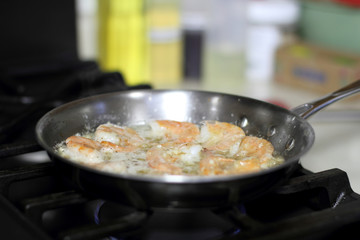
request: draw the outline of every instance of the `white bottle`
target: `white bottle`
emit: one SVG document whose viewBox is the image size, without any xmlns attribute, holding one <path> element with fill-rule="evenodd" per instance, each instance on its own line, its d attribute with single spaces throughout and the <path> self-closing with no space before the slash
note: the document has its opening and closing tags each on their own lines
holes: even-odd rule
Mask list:
<svg viewBox="0 0 360 240">
<path fill-rule="evenodd" d="M 246 65 L 245 76 L 248 81 L 270 81 L 273 76 L 274 68 L 275 52 L 282 42 L 283 38 L 283 28 L 292 25 L 297 21 L 299 14 L 299 6 L 297 0 L 251 0 L 248 2 L 246 14 L 247 22 L 245 57 Z"/>
</svg>

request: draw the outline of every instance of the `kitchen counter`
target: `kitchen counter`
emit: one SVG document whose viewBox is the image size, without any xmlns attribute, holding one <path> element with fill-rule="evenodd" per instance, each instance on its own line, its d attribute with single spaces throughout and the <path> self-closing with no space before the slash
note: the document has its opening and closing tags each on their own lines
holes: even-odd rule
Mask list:
<svg viewBox="0 0 360 240">
<path fill-rule="evenodd" d="M 333 104 L 309 119 L 315 131 L 316 137 L 315 142 L 312 148 L 301 160 L 303 167 L 314 172 L 317 172 L 333 168 L 338 168 L 347 172 L 353 189 L 360 194 L 360 107 L 359 100 L 350 97 Z M 323 96 L 322 95 L 271 82 L 222 81 L 216 82 L 205 82 L 201 83 L 193 81 L 186 81 L 175 86 L 155 86 L 157 89 L 161 88 L 172 89 L 176 88 L 181 89 L 188 89 L 212 91 L 228 93 L 279 103 L 291 109 L 299 105 L 316 99 Z"/>
</svg>

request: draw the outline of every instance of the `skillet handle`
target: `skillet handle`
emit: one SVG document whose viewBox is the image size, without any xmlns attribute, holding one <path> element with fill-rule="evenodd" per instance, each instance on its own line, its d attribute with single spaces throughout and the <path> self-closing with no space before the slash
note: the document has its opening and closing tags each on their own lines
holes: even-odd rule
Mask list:
<svg viewBox="0 0 360 240">
<path fill-rule="evenodd" d="M 337 101 L 356 93 L 360 91 L 360 79 L 334 92 L 323 97 L 308 103 L 303 104 L 292 109 L 291 111 L 303 118 L 307 119 L 314 114 L 331 104 Z"/>
</svg>

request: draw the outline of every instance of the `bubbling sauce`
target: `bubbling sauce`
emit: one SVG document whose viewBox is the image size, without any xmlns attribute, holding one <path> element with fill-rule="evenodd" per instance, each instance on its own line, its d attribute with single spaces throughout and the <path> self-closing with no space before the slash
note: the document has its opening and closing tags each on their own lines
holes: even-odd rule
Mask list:
<svg viewBox="0 0 360 240">
<path fill-rule="evenodd" d="M 199 176 L 244 174 L 274 167 L 284 162 L 283 158 L 276 154 L 271 143 L 264 139 L 252 136 L 246 136 L 243 130 L 239 127 L 229 123 L 213 121 L 205 121 L 197 125 L 189 122 L 182 122 L 167 120 L 155 120 L 144 123 L 122 126 L 110 123 L 100 125 L 93 131 L 75 134 L 56 146 L 56 151 L 63 157 L 75 162 L 101 170 L 114 173 L 141 175 L 180 175 Z"/>
</svg>

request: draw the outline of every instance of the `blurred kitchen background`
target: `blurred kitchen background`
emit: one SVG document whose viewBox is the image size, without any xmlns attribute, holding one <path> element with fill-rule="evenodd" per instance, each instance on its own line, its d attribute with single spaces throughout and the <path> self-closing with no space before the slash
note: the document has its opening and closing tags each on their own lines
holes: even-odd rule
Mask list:
<svg viewBox="0 0 360 240">
<path fill-rule="evenodd" d="M 191 81 L 201 84 L 223 81 L 240 83 L 246 79 L 261 81 L 267 81 L 271 79 L 274 71 L 275 50 L 289 37 L 294 34 L 300 14 L 301 5 L 295 0 L 267 0 L 263 1 L 235 0 L 134 0 L 130 1 L 112 0 L 77 0 L 79 44 L 79 53 L 82 58 L 96 58 L 104 70 L 120 70 L 129 84 L 150 83 L 156 87 L 172 86 Z"/>
<path fill-rule="evenodd" d="M 360 0 L 75 0 L 75 7 L 72 0 L 46 1 L 5 0 L 0 2 L 0 29 L 5 29 L 0 40 L 0 75 L 10 79 L 14 64 L 20 59 L 33 65 L 31 71 L 38 72 L 36 63 L 48 63 L 50 70 L 53 66 L 47 57 L 65 63 L 77 59 L 96 62 L 104 72 L 120 72 L 128 85 L 150 84 L 154 88 L 172 88 L 208 90 L 246 96 L 274 103 L 290 109 L 304 103 L 309 102 L 360 78 Z M 309 120 L 316 132 L 315 145 L 301 161 L 304 167 L 315 172 L 332 168 L 339 168 L 347 172 L 355 191 L 360 192 L 360 96 L 353 96 L 329 107 Z M 27 89 L 20 89 L 11 83 L 4 84 L 0 80 L 0 92 L 23 92 Z M 27 75 L 29 68 L 21 68 L 20 76 Z M 59 76 L 51 81 L 61 85 Z M 24 97 L 24 102 L 32 100 Z M 77 38 L 74 45 L 72 38 Z"/>
<path fill-rule="evenodd" d="M 263 83 L 273 81 L 326 93 L 359 77 L 360 33 L 359 27 L 360 17 L 360 1 L 354 0 L 198 0 L 134 0 L 130 1 L 114 0 L 77 0 L 78 43 L 80 59 L 96 59 L 104 70 L 109 71 L 117 70 L 122 72 L 128 84 L 149 83 L 156 87 L 179 86 L 184 83 L 194 82 L 202 86 L 231 84 L 240 85 L 246 81 Z"/>
<path fill-rule="evenodd" d="M 77 0 L 78 47 L 80 59 L 95 59 L 105 71 L 121 71 L 128 84 L 150 83 L 154 88 L 181 88 L 209 90 L 241 95 L 272 102 L 288 108 L 294 107 L 322 96 L 360 78 L 360 0 L 180 0 Z M 310 119 L 316 133 L 316 141 L 312 150 L 302 160 L 303 166 L 313 171 L 319 171 L 331 168 L 339 168 L 347 172 L 355 191 L 360 192 L 360 96 L 355 96 L 337 103 Z"/>
</svg>

